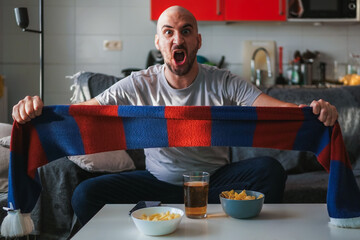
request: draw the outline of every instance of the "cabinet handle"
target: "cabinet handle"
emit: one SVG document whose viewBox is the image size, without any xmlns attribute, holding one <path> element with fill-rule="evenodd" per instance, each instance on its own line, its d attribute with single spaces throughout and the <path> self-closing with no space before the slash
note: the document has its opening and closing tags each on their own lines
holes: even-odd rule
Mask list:
<svg viewBox="0 0 360 240">
<path fill-rule="evenodd" d="M 220 2 L 222 0 L 217 0 L 216 5 L 216 13 L 217 15 L 221 15 Z"/>
<path fill-rule="evenodd" d="M 282 4 L 283 0 L 279 0 L 279 15 L 283 15 L 284 13 L 283 14 L 283 9 Z"/>
</svg>

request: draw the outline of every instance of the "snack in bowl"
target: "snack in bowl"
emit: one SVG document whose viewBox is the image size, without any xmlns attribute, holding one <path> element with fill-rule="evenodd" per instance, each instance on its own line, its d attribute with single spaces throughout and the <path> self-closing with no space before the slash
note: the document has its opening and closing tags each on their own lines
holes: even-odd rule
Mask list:
<svg viewBox="0 0 360 240">
<path fill-rule="evenodd" d="M 169 234 L 175 231 L 179 225 L 184 214 L 184 211 L 180 209 L 172 207 L 159 206 L 159 207 L 142 208 L 135 211 L 131 214 L 132 219 L 136 226 L 139 231 L 146 235 L 156 236 Z"/>
<path fill-rule="evenodd" d="M 261 211 L 264 201 L 265 197 L 263 193 L 258 192 L 249 190 L 232 190 L 223 192 L 219 195 L 221 204 L 223 209 L 226 214 L 232 217 L 241 219 L 246 218 L 251 218 L 257 216 Z"/>
<path fill-rule="evenodd" d="M 168 212 L 158 213 L 156 213 L 148 216 L 148 215 L 145 214 L 141 215 L 140 219 L 142 220 L 153 221 L 160 221 L 171 220 L 177 218 L 181 216 L 179 213 L 171 213 L 170 215 L 170 211 L 166 211 Z"/>
<path fill-rule="evenodd" d="M 252 200 L 261 198 L 265 195 L 261 194 L 257 197 L 251 195 L 247 195 L 246 190 L 242 190 L 240 193 L 235 191 L 236 190 L 232 190 L 230 191 L 223 191 L 221 194 L 221 196 L 228 199 L 237 200 Z"/>
</svg>

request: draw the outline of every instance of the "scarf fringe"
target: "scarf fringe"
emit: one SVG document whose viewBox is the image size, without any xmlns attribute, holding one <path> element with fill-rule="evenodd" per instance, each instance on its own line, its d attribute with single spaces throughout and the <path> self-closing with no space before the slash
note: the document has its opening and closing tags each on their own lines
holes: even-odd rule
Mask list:
<svg viewBox="0 0 360 240">
<path fill-rule="evenodd" d="M 28 235 L 34 230 L 34 224 L 32 219 L 31 218 L 30 213 L 23 214 L 18 210 L 4 209 L 8 211 L 8 214 L 4 219 L 1 226 L 1 235 L 4 237 L 18 237 Z"/>
<path fill-rule="evenodd" d="M 342 228 L 360 228 L 360 217 L 357 217 L 353 218 L 330 218 L 330 222 L 329 223 L 334 226 Z"/>
</svg>

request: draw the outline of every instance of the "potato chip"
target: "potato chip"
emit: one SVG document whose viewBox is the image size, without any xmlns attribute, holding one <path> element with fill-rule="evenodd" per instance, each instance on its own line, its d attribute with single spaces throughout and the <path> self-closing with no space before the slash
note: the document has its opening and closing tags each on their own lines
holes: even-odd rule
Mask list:
<svg viewBox="0 0 360 240">
<path fill-rule="evenodd" d="M 253 200 L 257 198 L 254 196 L 247 195 L 245 190 L 243 190 L 239 193 L 238 193 L 233 190 L 229 190 L 231 191 L 223 191 L 221 194 L 222 197 L 233 200 Z M 257 199 L 259 199 L 264 197 L 263 194 L 260 194 Z"/>
<path fill-rule="evenodd" d="M 149 216 L 145 215 L 147 214 L 142 214 L 140 218 L 141 220 L 154 221 L 162 221 L 171 220 L 177 218 L 178 218 L 182 215 L 175 213 L 171 213 L 168 211 L 164 213 L 156 213 Z"/>
</svg>

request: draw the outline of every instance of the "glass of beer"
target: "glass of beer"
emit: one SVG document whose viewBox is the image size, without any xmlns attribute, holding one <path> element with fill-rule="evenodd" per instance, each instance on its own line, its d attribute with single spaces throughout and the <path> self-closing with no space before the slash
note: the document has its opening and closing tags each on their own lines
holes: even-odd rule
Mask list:
<svg viewBox="0 0 360 240">
<path fill-rule="evenodd" d="M 190 171 L 192 172 L 187 172 L 183 174 L 184 182 L 184 193 L 185 213 L 188 218 L 195 218 L 197 219 L 206 217 L 208 197 L 209 183 L 209 177 L 210 177 L 209 173 L 200 171 Z"/>
</svg>

